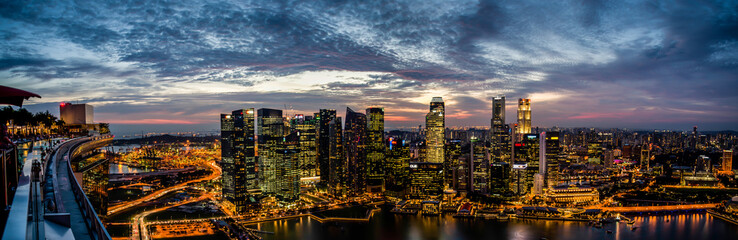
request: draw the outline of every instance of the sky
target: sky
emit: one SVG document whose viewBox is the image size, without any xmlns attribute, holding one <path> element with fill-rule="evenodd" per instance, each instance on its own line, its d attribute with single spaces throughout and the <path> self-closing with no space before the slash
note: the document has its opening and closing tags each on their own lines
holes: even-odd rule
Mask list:
<svg viewBox="0 0 738 240">
<path fill-rule="evenodd" d="M 283 108 L 286 114 L 317 112 L 321 108 L 334 108 L 343 116 L 347 107 L 360 111 L 371 105 L 385 107 L 387 129 L 423 125 L 431 97 L 440 96 L 446 101 L 446 126 L 489 126 L 491 114 L 491 99 L 498 94 L 507 96 L 507 122 L 514 122 L 517 98 L 531 98 L 533 126 L 587 127 L 689 130 L 694 124 L 705 130 L 738 130 L 738 1 L 528 1 L 428 1 L 127 1 L 123 0 L 69 1 L 0 1 L 0 84 L 41 94 L 23 105 L 30 110 L 58 112 L 59 101 L 93 104 L 96 122 L 109 122 L 113 129 L 136 131 L 153 129 L 194 130 L 218 129 L 219 114 L 242 108 Z"/>
</svg>

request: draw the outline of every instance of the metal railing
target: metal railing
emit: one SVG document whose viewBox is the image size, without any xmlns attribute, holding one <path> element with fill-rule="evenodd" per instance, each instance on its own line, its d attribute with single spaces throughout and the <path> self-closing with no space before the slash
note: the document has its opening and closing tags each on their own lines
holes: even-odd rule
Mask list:
<svg viewBox="0 0 738 240">
<path fill-rule="evenodd" d="M 88 144 L 95 145 L 99 143 L 96 141 L 106 141 L 113 138 L 110 136 L 99 136 L 97 137 L 91 137 L 85 142 L 73 147 L 66 153 L 64 157 L 67 158 L 67 169 L 73 193 L 82 212 L 86 219 L 87 226 L 93 239 L 110 240 L 111 237 L 97 215 L 92 204 L 85 194 L 81 185 L 74 176 L 74 174 L 71 163 L 71 160 L 74 155 L 69 153 L 72 152 L 79 154 L 82 152 L 75 149 L 83 148 L 90 149 L 86 147 Z M 72 149 L 76 150 L 72 151 Z"/>
</svg>

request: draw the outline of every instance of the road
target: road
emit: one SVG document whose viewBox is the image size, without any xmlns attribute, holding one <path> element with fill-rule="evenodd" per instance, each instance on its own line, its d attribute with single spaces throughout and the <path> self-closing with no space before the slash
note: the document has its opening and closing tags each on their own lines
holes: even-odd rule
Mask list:
<svg viewBox="0 0 738 240">
<path fill-rule="evenodd" d="M 191 184 L 204 181 L 208 181 L 219 178 L 221 176 L 222 172 L 219 166 L 218 166 L 213 162 L 206 164 L 213 169 L 213 173 L 203 178 L 188 181 L 166 188 L 155 191 L 152 193 L 141 198 L 110 207 L 108 210 L 108 216 L 110 216 L 120 212 L 126 209 L 136 206 L 145 202 L 153 200 L 171 192 L 181 190 L 187 188 Z"/>
<path fill-rule="evenodd" d="M 197 198 L 192 198 L 188 200 L 180 202 L 176 204 L 142 212 L 134 216 L 133 221 L 132 232 L 131 239 L 136 240 L 149 240 L 148 227 L 149 223 L 145 222 L 145 218 L 149 215 L 158 212 L 171 208 L 176 207 L 187 204 L 204 200 L 210 198 L 214 198 L 214 193 L 209 193 L 201 196 Z"/>
</svg>

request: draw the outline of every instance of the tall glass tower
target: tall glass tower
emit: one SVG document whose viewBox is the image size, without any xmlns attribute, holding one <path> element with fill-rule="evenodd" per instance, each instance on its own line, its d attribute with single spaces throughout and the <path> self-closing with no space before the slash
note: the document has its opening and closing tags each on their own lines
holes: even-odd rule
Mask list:
<svg viewBox="0 0 738 240">
<path fill-rule="evenodd" d="M 430 110 L 426 117 L 426 126 L 427 162 L 436 163 L 443 163 L 445 155 L 444 153 L 445 139 L 445 105 L 443 99 L 440 97 L 433 97 L 430 106 Z"/>
<path fill-rule="evenodd" d="M 509 127 L 505 122 L 505 96 L 497 96 L 493 98 L 492 107 L 492 114 L 490 135 L 491 151 L 493 157 L 492 162 L 508 162 L 509 164 L 511 149 L 511 143 Z"/>
<path fill-rule="evenodd" d="M 518 135 L 529 134 L 531 133 L 531 112 L 530 99 L 520 98 L 518 102 L 518 124 L 517 133 Z"/>
<path fill-rule="evenodd" d="M 330 181 L 330 148 L 331 144 L 330 137 L 330 127 L 329 125 L 332 120 L 336 119 L 336 109 L 320 109 L 320 110 L 316 117 L 317 127 L 317 136 L 318 134 L 317 143 L 317 160 L 319 171 L 320 180 L 320 184 L 326 186 Z"/>
<path fill-rule="evenodd" d="M 248 208 L 250 204 L 256 204 L 256 202 L 251 202 L 249 196 L 250 192 L 258 192 L 259 187 L 258 184 L 257 159 L 255 149 L 255 139 L 254 108 L 235 110 L 230 114 L 221 114 L 221 153 L 222 157 L 221 166 L 223 173 L 222 179 L 223 185 L 222 190 L 224 198 L 233 205 L 235 211 L 239 213 L 245 212 Z"/>
<path fill-rule="evenodd" d="M 366 108 L 367 126 L 367 137 L 366 141 L 367 149 L 367 187 L 370 192 L 380 192 L 384 191 L 385 185 L 385 170 L 389 168 L 386 164 L 385 157 L 384 130 L 384 109 L 377 107 Z"/>
<path fill-rule="evenodd" d="M 347 168 L 347 184 L 351 192 L 358 194 L 365 192 L 366 188 L 366 179 L 367 175 L 366 164 L 366 137 L 367 119 L 366 115 L 362 113 L 358 113 L 347 107 L 346 112 L 346 119 L 344 133 L 344 142 L 346 157 L 348 161 Z"/>
<path fill-rule="evenodd" d="M 281 188 L 283 178 L 278 174 L 283 155 L 281 151 L 284 151 L 284 124 L 281 110 L 269 109 L 263 108 L 258 110 L 258 145 L 259 165 L 261 182 L 261 188 L 265 194 L 277 195 Z"/>
</svg>

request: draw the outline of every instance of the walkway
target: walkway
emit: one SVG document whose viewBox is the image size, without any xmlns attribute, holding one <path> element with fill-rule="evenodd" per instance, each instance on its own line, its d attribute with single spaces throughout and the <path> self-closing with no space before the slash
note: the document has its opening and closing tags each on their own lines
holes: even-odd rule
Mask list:
<svg viewBox="0 0 738 240">
<path fill-rule="evenodd" d="M 75 239 L 91 239 L 91 238 L 84 215 L 78 204 L 71 187 L 70 177 L 68 173 L 68 164 L 69 158 L 67 154 L 70 149 L 80 141 L 74 140 L 63 144 L 57 151 L 55 156 L 57 164 L 56 168 L 59 188 L 64 208 L 70 215 L 70 225 Z"/>
</svg>

